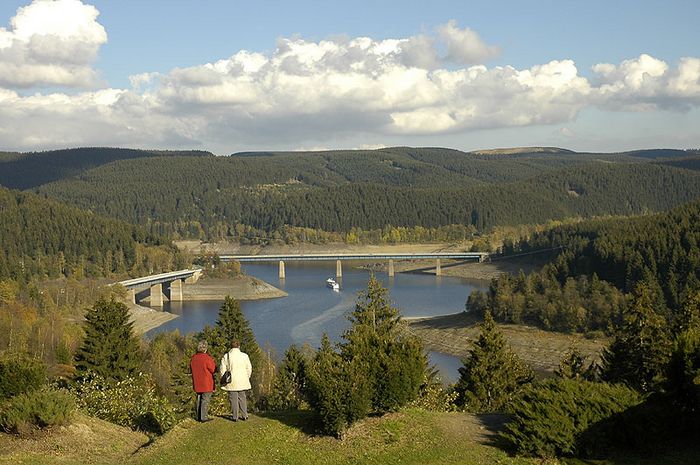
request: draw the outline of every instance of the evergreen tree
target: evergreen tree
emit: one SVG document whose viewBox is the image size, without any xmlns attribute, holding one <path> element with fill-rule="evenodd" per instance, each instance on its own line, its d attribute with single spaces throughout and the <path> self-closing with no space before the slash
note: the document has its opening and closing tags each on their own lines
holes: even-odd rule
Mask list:
<svg viewBox="0 0 700 465">
<path fill-rule="evenodd" d="M 662 380 L 665 368 L 670 356 L 670 345 L 665 319 L 654 312 L 655 299 L 652 291 L 643 281 L 636 286 L 631 304 L 624 316 L 623 326 L 616 332 L 613 342 L 603 353 L 603 379 L 612 382 L 623 382 L 634 388 L 644 392 L 650 391 Z"/>
<path fill-rule="evenodd" d="M 309 371 L 309 402 L 315 412 L 319 415 L 323 430 L 327 433 L 337 436 L 342 436 L 350 422 L 348 399 L 349 387 L 346 381 L 347 370 L 341 357 L 333 348 L 328 336 L 324 333 L 321 341 L 321 345 L 315 356 Z M 357 414 L 357 408 L 363 409 L 365 414 L 369 407 L 368 402 L 360 406 L 355 406 L 354 413 Z"/>
<path fill-rule="evenodd" d="M 94 372 L 108 380 L 120 381 L 138 372 L 142 364 L 142 356 L 138 340 L 133 333 L 133 326 L 129 319 L 128 309 L 124 303 L 112 300 L 99 299 L 85 315 L 86 322 L 84 326 L 85 336 L 82 344 L 75 357 L 75 364 L 78 374 L 82 376 L 90 371 Z"/>
<path fill-rule="evenodd" d="M 515 397 L 533 378 L 532 370 L 519 359 L 508 346 L 503 336 L 497 328 L 491 315 L 487 312 L 481 325 L 481 334 L 473 346 L 468 357 L 464 361 L 464 366 L 459 369 L 460 377 L 455 388 L 458 395 L 457 400 L 457 405 L 474 412 L 497 412 L 509 409 Z"/>
<path fill-rule="evenodd" d="M 684 408 L 697 413 L 700 409 L 700 292 L 694 292 L 686 299 L 679 317 L 677 333 L 674 341 L 670 360 L 667 369 L 667 389 L 674 394 Z"/>
<path fill-rule="evenodd" d="M 262 392 L 263 383 L 261 381 L 261 367 L 263 355 L 248 321 L 243 314 L 239 302 L 227 295 L 219 310 L 218 317 L 214 328 L 207 327 L 197 338 L 208 340 L 210 348 L 210 353 L 218 365 L 222 357 L 231 347 L 231 342 L 235 339 L 239 340 L 241 345 L 241 351 L 247 353 L 250 359 L 253 370 L 251 381 L 254 395 L 258 398 L 266 393 Z"/>
<path fill-rule="evenodd" d="M 276 410 L 297 409 L 306 401 L 307 395 L 307 363 L 300 351 L 297 349 L 296 345 L 291 345 L 285 353 L 285 357 L 280 366 L 276 374 L 268 405 L 271 409 Z"/>
<path fill-rule="evenodd" d="M 367 291 L 359 296 L 355 309 L 349 317 L 352 326 L 344 335 L 345 342 L 341 346 L 341 355 L 353 367 L 364 370 L 364 376 L 369 382 L 372 392 L 372 406 L 374 410 L 381 412 L 393 410 L 415 399 L 427 368 L 427 364 L 420 341 L 403 330 L 398 309 L 391 306 L 388 300 L 388 290 L 372 275 L 368 283 Z"/>
</svg>

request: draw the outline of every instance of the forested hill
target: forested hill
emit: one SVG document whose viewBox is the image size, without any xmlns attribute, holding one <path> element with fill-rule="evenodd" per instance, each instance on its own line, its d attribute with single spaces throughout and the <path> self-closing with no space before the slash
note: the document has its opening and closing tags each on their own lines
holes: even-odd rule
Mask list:
<svg viewBox="0 0 700 465">
<path fill-rule="evenodd" d="M 641 280 L 653 288 L 662 290 L 666 306 L 670 309 L 678 309 L 689 290 L 700 290 L 700 201 L 695 201 L 665 213 L 626 219 L 598 219 L 555 228 L 535 235 L 515 248 L 520 252 L 562 246 L 563 252 L 552 266 L 561 281 L 568 277 L 596 274 L 625 292 L 631 292 Z"/>
<path fill-rule="evenodd" d="M 153 234 L 206 238 L 234 235 L 244 227 L 253 227 L 270 235 L 287 225 L 343 233 L 355 228 L 375 230 L 390 225 L 397 227 L 437 227 L 455 224 L 484 230 L 496 225 L 542 222 L 555 218 L 609 214 L 632 214 L 665 210 L 700 197 L 700 172 L 673 163 L 690 164 L 699 157 L 693 152 L 663 150 L 606 154 L 578 153 L 556 148 L 501 149 L 468 153 L 442 148 L 391 147 L 378 150 L 240 153 L 228 157 L 200 156 L 208 153 L 144 152 L 119 149 L 81 149 L 55 152 L 48 169 L 39 169 L 39 161 L 50 155 L 4 155 L 0 160 L 0 181 L 20 185 L 79 208 L 144 226 Z"/>
<path fill-rule="evenodd" d="M 26 282 L 34 277 L 86 276 L 125 275 L 138 275 L 145 272 L 170 271 L 173 266 L 184 264 L 173 246 L 168 241 L 148 233 L 143 228 L 116 220 L 103 218 L 31 193 L 22 193 L 0 188 L 0 281 L 6 277 Z"/>
<path fill-rule="evenodd" d="M 185 155 L 194 157 L 201 156 L 214 156 L 210 153 L 201 151 L 153 151 L 116 148 L 76 148 L 70 149 L 27 153 L 23 154 L 15 153 L 0 153 L 0 185 L 13 189 L 28 189 L 49 182 L 78 175 L 88 169 L 118 160 L 158 156 Z"/>
</svg>

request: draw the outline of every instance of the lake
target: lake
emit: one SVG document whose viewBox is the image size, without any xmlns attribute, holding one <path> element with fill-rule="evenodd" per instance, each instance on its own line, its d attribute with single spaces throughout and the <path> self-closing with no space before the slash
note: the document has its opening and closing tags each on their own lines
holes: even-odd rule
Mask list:
<svg viewBox="0 0 700 465">
<path fill-rule="evenodd" d="M 336 342 L 349 325 L 346 317 L 353 309 L 359 292 L 365 290 L 370 275 L 369 271 L 351 267 L 350 263 L 344 261 L 340 292 L 334 291 L 325 286 L 325 279 L 335 274 L 335 262 L 328 262 L 286 262 L 286 280 L 278 279 L 278 264 L 244 264 L 243 269 L 245 273 L 263 280 L 282 289 L 290 295 L 282 298 L 241 302 L 242 311 L 249 322 L 261 347 L 271 346 L 281 358 L 288 345 L 309 343 L 312 347 L 317 348 L 324 331 Z M 393 305 L 398 308 L 403 316 L 410 317 L 435 316 L 463 312 L 466 299 L 473 289 L 486 289 L 489 282 L 450 277 L 438 277 L 422 274 L 398 273 L 392 279 L 385 273 L 374 273 L 377 278 L 389 291 L 389 298 Z M 147 333 L 145 337 L 151 337 L 159 332 L 178 329 L 182 333 L 201 331 L 205 325 L 214 325 L 222 301 L 189 301 L 166 303 L 162 309 L 180 316 Z M 458 378 L 457 369 L 462 365 L 458 358 L 444 354 L 434 352 L 429 354 L 432 362 L 440 369 L 443 380 L 453 382 Z"/>
</svg>

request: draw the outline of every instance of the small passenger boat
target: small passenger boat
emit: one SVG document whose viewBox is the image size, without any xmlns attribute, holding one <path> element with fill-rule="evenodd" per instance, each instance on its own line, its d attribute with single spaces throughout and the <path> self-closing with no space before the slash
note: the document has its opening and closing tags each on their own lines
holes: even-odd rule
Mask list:
<svg viewBox="0 0 700 465">
<path fill-rule="evenodd" d="M 330 288 L 336 291 L 339 291 L 340 289 L 340 285 L 332 278 L 328 278 L 326 281 L 326 285 Z"/>
</svg>

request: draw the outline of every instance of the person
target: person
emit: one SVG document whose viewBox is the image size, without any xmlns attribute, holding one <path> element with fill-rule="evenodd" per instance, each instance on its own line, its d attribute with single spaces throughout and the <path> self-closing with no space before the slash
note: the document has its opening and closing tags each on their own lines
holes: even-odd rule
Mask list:
<svg viewBox="0 0 700 465">
<path fill-rule="evenodd" d="M 250 360 L 248 355 L 240 350 L 240 341 L 232 340 L 231 349 L 221 360 L 220 367 L 220 374 L 223 375 L 226 371 L 230 371 L 231 375 L 231 381 L 227 384 L 221 386 L 221 389 L 227 391 L 231 408 L 232 415 L 231 419 L 236 422 L 239 418 L 239 408 L 240 410 L 240 420 L 248 420 L 246 393 L 247 390 L 251 389 L 250 378 L 252 371 Z"/>
<path fill-rule="evenodd" d="M 211 421 L 208 417 L 208 408 L 214 389 L 214 374 L 216 371 L 216 365 L 214 359 L 207 353 L 208 349 L 208 345 L 207 341 L 199 341 L 197 347 L 197 353 L 192 356 L 190 363 L 191 374 L 192 376 L 193 389 L 197 395 L 196 406 L 196 420 L 202 422 Z"/>
</svg>

